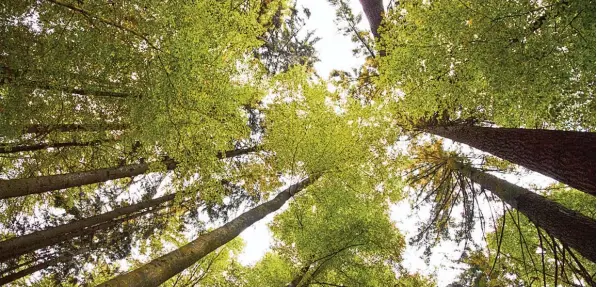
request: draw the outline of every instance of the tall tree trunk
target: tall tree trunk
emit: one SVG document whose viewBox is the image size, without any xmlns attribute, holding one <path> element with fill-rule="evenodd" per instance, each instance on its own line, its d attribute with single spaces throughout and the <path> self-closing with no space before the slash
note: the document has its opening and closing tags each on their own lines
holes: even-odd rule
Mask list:
<svg viewBox="0 0 597 287">
<path fill-rule="evenodd" d="M 82 248 L 72 253 L 64 254 L 55 258 L 49 260 L 32 266 L 9 275 L 4 276 L 0 278 L 0 286 L 4 285 L 24 277 L 32 274 L 36 272 L 47 268 L 48 267 L 53 266 L 59 263 L 71 261 L 70 260 L 74 257 L 80 254 L 87 252 L 88 248 Z"/>
<path fill-rule="evenodd" d="M 49 148 L 75 147 L 81 147 L 92 146 L 97 145 L 103 142 L 107 142 L 107 140 L 95 140 L 97 141 L 83 142 L 77 142 L 75 141 L 71 142 L 49 143 L 43 143 L 28 145 L 20 145 L 12 146 L 9 144 L 0 144 L 0 154 L 13 153 L 19 152 L 34 151 L 43 150 Z"/>
<path fill-rule="evenodd" d="M 595 133 L 589 132 L 561 131 L 553 130 L 481 127 L 465 125 L 426 127 L 424 131 L 468 145 L 552 178 L 591 195 L 595 196 L 595 178 L 596 138 Z"/>
<path fill-rule="evenodd" d="M 64 132 L 70 132 L 93 131 L 99 131 L 120 130 L 124 130 L 128 128 L 128 125 L 124 124 L 106 123 L 104 124 L 91 125 L 77 124 L 66 124 L 46 125 L 40 124 L 28 125 L 23 129 L 23 133 L 28 133 L 45 134 L 53 131 Z"/>
<path fill-rule="evenodd" d="M 112 180 L 121 178 L 132 177 L 145 173 L 149 168 L 149 164 L 144 163 L 118 167 L 114 167 L 95 170 L 56 175 L 17 179 L 5 180 L 0 180 L 0 199 L 7 198 L 17 197 L 57 190 Z M 167 164 L 168 170 L 174 169 L 177 165 L 172 162 Z"/>
<path fill-rule="evenodd" d="M 566 131 L 478 127 L 462 125 L 437 126 L 422 128 L 424 131 L 462 143 L 466 144 L 550 177 L 591 195 L 595 196 L 596 188 L 595 181 L 596 171 L 595 166 L 596 146 L 595 133 Z M 380 11 L 383 12 L 383 5 L 381 0 L 360 0 L 364 11 L 370 23 L 371 31 L 375 37 L 379 37 L 378 28 L 382 18 Z"/>
<path fill-rule="evenodd" d="M 13 238 L 0 242 L 0 262 L 39 249 L 46 247 L 70 238 L 76 237 L 77 232 L 83 231 L 96 225 L 114 220 L 120 217 L 130 215 L 139 211 L 153 207 L 152 211 L 155 211 L 155 208 L 163 203 L 173 200 L 175 195 L 171 194 L 154 199 L 143 201 L 134 205 L 118 208 L 112 211 L 58 226 L 35 232 L 25 235 Z"/>
<path fill-rule="evenodd" d="M 311 177 L 291 186 L 277 195 L 274 199 L 259 205 L 220 227 L 204 235 L 176 250 L 156 259 L 145 265 L 131 272 L 116 277 L 98 286 L 157 286 L 192 265 L 211 252 L 235 238 L 244 230 L 267 215 L 277 210 L 285 204 L 295 193 L 299 192 L 316 180 L 317 177 Z"/>
<path fill-rule="evenodd" d="M 533 192 L 487 173 L 478 170 L 462 163 L 453 161 L 453 168 L 472 180 L 483 188 L 490 191 L 513 208 L 525 215 L 531 221 L 565 244 L 576 250 L 584 257 L 595 263 L 596 241 L 596 221 L 561 205 Z"/>
<path fill-rule="evenodd" d="M 378 29 L 381 23 L 383 12 L 384 14 L 383 0 L 360 0 L 361 5 L 366 16 L 368 20 L 370 27 L 372 33 L 376 39 L 380 37 L 379 36 Z"/>
<path fill-rule="evenodd" d="M 121 178 L 133 177 L 144 173 L 149 170 L 149 164 L 145 163 L 87 171 L 56 175 L 17 179 L 5 180 L 0 180 L 0 199 L 16 197 L 42 193 L 50 191 L 85 185 L 89 184 L 98 183 Z M 238 150 L 228 151 L 217 155 L 218 158 L 231 157 L 249 153 L 255 150 L 255 148 L 248 148 Z M 169 171 L 176 168 L 177 164 L 174 160 L 168 159 L 163 161 Z"/>
</svg>

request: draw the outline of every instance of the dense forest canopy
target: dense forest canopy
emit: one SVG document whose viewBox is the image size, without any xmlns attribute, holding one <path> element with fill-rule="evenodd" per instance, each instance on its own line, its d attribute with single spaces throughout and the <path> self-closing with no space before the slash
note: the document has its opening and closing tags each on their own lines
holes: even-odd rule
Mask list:
<svg viewBox="0 0 597 287">
<path fill-rule="evenodd" d="M 332 19 L 341 35 L 351 38 L 350 51 L 364 62 L 351 70 L 334 70 L 328 75 L 318 74 L 318 32 L 307 28 L 313 11 L 292 0 L 105 1 L 57 0 L 8 0 L 0 4 L 0 285 L 27 286 L 438 286 L 595 286 L 595 1 L 567 0 L 531 1 L 371 0 L 332 0 L 316 3 L 336 9 Z M 427 262 L 441 242 L 454 242 L 459 249 L 461 270 L 411 270 L 407 250 L 420 247 Z M 239 234 L 268 215 L 272 245 L 256 263 L 242 263 L 245 245 Z M 415 235 L 399 230 L 390 209 L 404 203 L 427 219 L 417 223 Z M 456 274 L 451 282 L 442 282 L 442 271 Z"/>
</svg>

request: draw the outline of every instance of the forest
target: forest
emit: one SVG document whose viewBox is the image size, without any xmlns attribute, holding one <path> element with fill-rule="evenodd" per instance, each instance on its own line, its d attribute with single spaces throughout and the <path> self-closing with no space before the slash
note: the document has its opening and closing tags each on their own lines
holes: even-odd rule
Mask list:
<svg viewBox="0 0 597 287">
<path fill-rule="evenodd" d="M 319 35 L 306 27 L 313 12 L 294 0 L 0 0 L 0 286 L 206 286 L 325 287 L 596 286 L 595 91 L 596 27 L 595 0 L 317 0 L 318 4 L 333 7 L 336 32 L 350 39 L 353 56 L 365 60 L 357 69 L 317 73 Z M 458 245 L 460 269 L 419 272 L 410 270 L 407 248 L 419 248 L 426 263 L 444 241 Z M 238 235 L 268 216 L 272 244 L 258 261 L 243 265 L 246 242 Z M 398 206 L 405 206 L 422 216 L 409 236 L 390 214 Z M 457 275 L 447 284 L 437 280 L 448 271 Z"/>
</svg>

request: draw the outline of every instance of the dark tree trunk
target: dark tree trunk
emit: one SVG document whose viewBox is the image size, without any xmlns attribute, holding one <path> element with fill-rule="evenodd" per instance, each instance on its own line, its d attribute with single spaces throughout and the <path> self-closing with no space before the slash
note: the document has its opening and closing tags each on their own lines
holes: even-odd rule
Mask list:
<svg viewBox="0 0 597 287">
<path fill-rule="evenodd" d="M 91 125 L 71 124 L 67 124 L 45 125 L 39 124 L 26 126 L 23 131 L 24 133 L 28 133 L 45 134 L 53 131 L 64 132 L 70 132 L 93 131 L 99 131 L 120 130 L 124 130 L 128 128 L 128 125 L 124 124 L 116 124 L 109 123 L 105 124 Z"/>
<path fill-rule="evenodd" d="M 163 203 L 173 200 L 175 195 L 171 194 L 154 199 L 145 201 L 132 205 L 115 209 L 115 210 L 69 223 L 13 238 L 0 242 L 0 262 L 19 256 L 26 253 L 52 245 L 65 240 L 79 236 L 88 232 L 87 229 L 102 223 L 110 222 L 120 217 L 133 214 L 149 208 L 154 208 L 150 211 L 155 211 L 155 208 Z"/>
<path fill-rule="evenodd" d="M 60 256 L 38 264 L 32 266 L 14 273 L 5 276 L 0 278 L 0 286 L 4 285 L 39 271 L 55 265 L 59 263 L 66 262 L 70 261 L 72 258 L 87 251 L 87 248 L 82 248 L 73 253 L 68 254 L 64 254 Z"/>
<path fill-rule="evenodd" d="M 176 250 L 156 259 L 145 265 L 131 272 L 116 277 L 98 286 L 155 286 L 159 285 L 175 275 L 181 272 L 211 252 L 235 238 L 244 230 L 267 215 L 277 210 L 285 204 L 295 193 L 299 192 L 312 183 L 317 177 L 313 178 L 308 178 L 290 187 L 278 194 L 275 198 L 256 207 L 242 214 L 238 217 L 222 226 L 206 234 L 200 236 L 195 240 Z"/>
<path fill-rule="evenodd" d="M 596 138 L 595 133 L 589 132 L 560 131 L 552 130 L 480 127 L 465 125 L 429 127 L 421 129 L 427 132 L 462 143 L 509 161 L 552 178 L 591 195 L 595 196 L 595 178 Z"/>
<path fill-rule="evenodd" d="M 584 257 L 595 263 L 596 229 L 596 221 L 565 207 L 542 196 L 504 180 L 498 178 L 494 176 L 458 162 L 453 162 L 454 168 L 483 188 L 490 191 L 512 207 L 516 209 L 527 217 L 534 223 L 562 242 L 564 244 L 576 250 Z"/>
<path fill-rule="evenodd" d="M 74 187 L 90 184 L 98 183 L 121 178 L 133 177 L 144 173 L 149 170 L 149 164 L 145 163 L 87 171 L 56 175 L 17 179 L 5 180 L 0 180 L 0 199 L 7 198 L 17 197 Z M 237 156 L 253 152 L 256 148 L 247 148 L 245 149 L 229 151 L 217 154 L 218 158 Z M 177 165 L 176 161 L 169 159 L 163 161 L 169 171 L 175 169 Z"/>
<path fill-rule="evenodd" d="M 379 36 L 378 29 L 380 25 L 382 20 L 382 16 L 384 12 L 383 1 L 381 0 L 360 0 L 361 5 L 366 16 L 368 20 L 370 27 L 372 33 L 376 39 L 380 37 Z"/>
<path fill-rule="evenodd" d="M 104 140 L 95 140 L 97 141 L 85 142 L 72 142 L 50 143 L 43 143 L 28 145 L 20 145 L 12 146 L 9 144 L 0 144 L 0 154 L 13 153 L 19 152 L 34 151 L 43 150 L 49 148 L 75 147 L 84 147 L 97 145 L 103 142 L 107 142 Z"/>
<path fill-rule="evenodd" d="M 82 89 L 78 88 L 58 87 L 40 83 L 34 83 L 34 88 L 46 90 L 54 90 L 69 94 L 74 94 L 88 96 L 112 97 L 117 98 L 124 98 L 131 97 L 132 95 L 128 93 L 116 92 L 110 91 L 94 90 Z M 138 98 L 140 96 L 133 96 Z"/>
<path fill-rule="evenodd" d="M 217 156 L 219 159 L 228 158 L 234 157 L 247 154 L 254 152 L 255 152 L 259 149 L 256 147 L 248 147 L 250 148 L 238 149 L 218 153 Z"/>
<path fill-rule="evenodd" d="M 5 180 L 0 180 L 0 199 L 7 198 L 17 197 L 57 190 L 112 180 L 121 178 L 132 177 L 145 173 L 149 168 L 148 163 L 142 163 L 118 167 L 106 168 L 102 169 L 64 174 L 17 179 Z M 169 164 L 167 169 L 174 169 L 177 164 Z"/>
</svg>

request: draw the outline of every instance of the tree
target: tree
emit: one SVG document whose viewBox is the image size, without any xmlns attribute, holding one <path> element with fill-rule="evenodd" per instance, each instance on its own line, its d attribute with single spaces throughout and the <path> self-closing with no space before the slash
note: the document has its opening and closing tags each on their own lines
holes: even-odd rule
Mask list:
<svg viewBox="0 0 597 287">
<path fill-rule="evenodd" d="M 459 124 L 455 125 L 422 127 L 424 131 L 453 140 L 492 154 L 506 160 L 555 179 L 579 190 L 595 196 L 595 163 L 594 159 L 595 143 L 595 133 L 583 132 L 549 130 L 482 127 Z"/>
<path fill-rule="evenodd" d="M 225 245 L 217 249 L 184 271 L 162 284 L 165 287 L 174 287 L 195 286 L 199 284 L 202 286 L 229 286 L 231 285 L 238 286 L 238 279 L 246 269 L 235 259 L 241 253 L 244 243 L 240 238 L 236 238 Z"/>
<path fill-rule="evenodd" d="M 419 123 L 415 125 L 421 130 L 466 144 L 543 174 L 590 194 L 595 194 L 595 163 L 591 154 L 595 149 L 595 133 L 516 129 L 493 128 L 458 124 L 438 124 L 436 119 L 429 120 L 428 113 L 438 114 L 438 110 L 425 110 L 422 117 L 424 124 Z M 448 17 L 446 10 L 439 12 L 433 11 L 443 4 L 440 0 L 432 5 L 411 3 L 402 1 L 399 8 L 406 9 L 404 15 L 393 11 L 387 20 L 388 26 L 395 27 L 388 34 L 383 43 L 397 43 L 402 41 L 407 44 L 387 44 L 393 47 L 387 51 L 403 53 L 412 46 L 416 51 L 407 55 L 412 59 L 406 61 L 426 61 L 426 56 L 431 61 L 440 61 L 443 56 L 448 57 L 447 61 L 458 61 L 453 58 L 455 53 L 467 53 L 462 57 L 468 57 L 474 45 L 489 45 L 488 41 L 475 39 L 471 42 L 470 47 L 464 45 L 445 43 L 447 41 L 460 39 L 455 37 L 471 37 L 467 30 L 473 26 L 440 30 L 443 26 L 437 22 L 438 18 Z M 457 92 L 461 81 L 467 82 L 467 77 L 459 77 L 455 72 L 468 73 L 468 69 L 482 70 L 474 64 L 472 58 L 456 64 L 452 63 L 447 74 L 440 71 L 440 75 L 434 80 L 418 80 L 412 72 L 405 72 L 400 77 L 407 75 L 408 79 L 397 81 L 406 86 L 413 82 L 413 93 L 400 86 L 407 95 L 404 102 L 405 112 L 404 116 L 412 118 L 422 114 L 414 106 L 420 107 L 421 103 L 410 103 L 409 98 L 413 97 L 417 100 L 421 99 L 418 93 L 429 86 L 434 86 L 437 95 L 444 93 L 452 94 Z M 382 19 L 374 8 L 381 5 L 381 1 L 361 1 L 365 13 L 369 19 L 372 33 L 379 39 L 378 28 Z M 446 104 L 458 112 L 460 119 L 464 118 L 464 101 L 455 100 L 451 103 L 446 102 L 444 95 L 442 101 L 438 98 L 427 100 L 426 105 L 437 109 Z M 380 60 L 380 72 L 384 77 L 397 71 L 386 64 L 393 60 L 391 55 Z M 418 33 L 438 40 L 440 45 L 427 47 L 421 47 L 416 43 L 422 39 L 417 37 Z M 456 10 L 461 9 L 480 17 L 486 22 L 488 15 L 462 4 L 450 8 Z M 482 110 L 490 108 L 477 106 L 469 115 L 474 115 L 473 119 L 489 118 Z M 552 5 L 536 8 L 539 14 L 546 13 L 541 21 L 546 21 L 545 16 Z M 449 55 L 438 54 L 437 47 L 448 46 Z M 445 31 L 445 39 L 438 35 L 426 35 L 431 31 Z M 417 27 L 417 25 L 434 27 L 427 30 L 422 29 L 410 30 L 404 27 Z M 449 76 L 450 85 L 440 87 L 437 82 L 447 81 L 444 76 Z M 533 36 L 545 41 L 552 41 L 548 36 L 538 34 Z M 487 77 L 499 77 L 499 71 L 491 70 Z M 483 57 L 482 61 L 488 62 L 486 50 L 477 56 Z M 515 49 L 511 51 L 507 48 L 509 54 L 515 55 L 521 52 Z M 573 13 L 569 11 L 560 11 L 555 17 L 563 17 L 559 14 Z M 496 26 L 498 21 L 509 21 L 501 18 L 492 20 Z M 583 45 L 578 51 L 579 54 L 589 47 Z M 566 164 L 580 164 L 583 166 L 565 167 Z M 498 97 L 504 89 L 492 92 Z M 558 60 L 557 55 L 552 59 L 540 59 L 540 61 Z M 490 35 L 493 29 L 486 29 L 483 33 Z M 418 72 L 425 75 L 428 64 L 423 64 L 424 73 Z M 514 18 L 529 14 L 524 14 L 511 16 Z M 514 7 L 504 7 L 505 12 Z M 423 54 L 427 48 L 431 54 Z M 442 16 L 432 18 L 437 13 Z M 454 103 L 461 106 L 452 107 Z M 481 98 L 475 94 L 475 99 Z M 511 64 L 519 67 L 518 63 Z M 536 27 L 532 34 L 540 27 Z M 554 148 L 557 144 L 561 148 Z M 477 29 L 477 24 L 472 28 Z M 395 78 L 390 82 L 395 83 Z M 400 19 L 395 22 L 394 18 Z M 447 118 L 451 117 L 448 112 Z M 552 6 L 561 5 L 557 3 Z M 482 8 L 487 9 L 489 5 Z M 476 93 L 480 91 L 471 91 Z"/>
<path fill-rule="evenodd" d="M 0 199 L 22 196 L 84 185 L 103 182 L 116 179 L 128 177 L 133 177 L 149 171 L 150 167 L 150 163 L 141 163 L 137 164 L 87 171 L 64 174 L 19 179 L 5 180 L 0 180 Z M 218 152 L 217 157 L 221 159 L 224 158 L 238 156 L 255 151 L 255 147 L 243 149 L 223 152 Z M 172 170 L 176 168 L 178 163 L 172 159 L 166 158 L 161 163 L 166 166 L 166 170 Z"/>
<path fill-rule="evenodd" d="M 473 183 L 479 185 L 481 189 L 489 191 L 511 207 L 528 217 L 530 221 L 581 254 L 585 258 L 595 262 L 595 236 L 595 220 L 585 216 L 560 204 L 507 181 L 473 167 L 453 152 L 442 151 L 441 140 L 431 145 L 419 148 L 415 166 L 413 180 L 420 183 L 424 193 L 427 185 L 431 185 L 431 191 L 425 196 L 424 200 L 433 200 L 435 205 L 433 224 L 439 225 L 440 230 L 447 228 L 453 207 L 461 200 L 467 205 L 474 205 L 474 190 Z M 465 206 L 465 219 L 470 222 L 473 218 L 473 211 L 470 206 Z M 464 225 L 470 232 L 470 223 Z M 470 182 L 464 181 L 466 177 Z"/>
<path fill-rule="evenodd" d="M 284 267 L 267 266 L 278 261 L 258 263 L 251 274 L 246 286 L 307 286 L 312 284 L 350 286 L 394 286 L 397 282 L 393 270 L 401 259 L 405 240 L 389 219 L 389 203 L 403 191 L 387 187 L 383 194 L 375 190 L 375 180 L 359 182 L 355 179 L 348 178 L 323 178 L 318 188 L 298 198 L 290 204 L 287 211 L 278 215 L 270 225 L 275 240 L 273 257 L 286 262 L 281 266 L 290 266 L 290 278 L 279 276 L 272 278 L 267 275 L 272 270 Z"/>
<path fill-rule="evenodd" d="M 147 208 L 150 213 L 160 209 L 159 206 L 164 203 L 171 201 L 175 198 L 175 194 L 171 194 L 154 199 L 145 201 L 132 205 L 116 209 L 109 212 L 69 223 L 18 237 L 0 241 L 0 250 L 2 254 L 0 257 L 0 262 L 15 256 L 54 244 L 58 241 L 67 240 L 76 236 L 80 236 L 81 232 L 86 233 L 87 228 L 95 230 L 94 226 L 112 222 L 117 222 L 119 217 L 129 219 L 131 214 L 140 213 L 134 216 L 144 215 L 147 212 L 140 212 Z"/>
<path fill-rule="evenodd" d="M 523 1 L 512 3 L 477 1 L 468 2 L 434 1 L 423 3 L 419 1 L 400 1 L 399 6 L 386 14 L 380 32 L 382 49 L 388 54 L 379 62 L 380 76 L 379 85 L 389 91 L 399 89 L 405 93 L 402 107 L 415 119 L 447 108 L 454 116 L 459 115 L 463 118 L 474 117 L 492 121 L 502 127 L 553 128 L 568 130 L 595 130 L 595 73 L 594 68 L 595 38 L 586 36 L 595 34 L 593 1 L 575 3 L 554 0 L 542 2 Z"/>
<path fill-rule="evenodd" d="M 128 286 L 142 286 L 162 283 L 190 266 L 214 250 L 232 240 L 245 229 L 268 214 L 277 210 L 289 199 L 296 193 L 301 191 L 318 178 L 312 177 L 303 180 L 291 186 L 280 193 L 273 199 L 258 206 L 246 212 L 223 226 L 197 238 L 188 244 L 153 261 L 134 271 L 119 276 L 101 284 L 100 286 L 121 286 L 124 284 Z"/>
<path fill-rule="evenodd" d="M 63 262 L 71 260 L 78 255 L 85 252 L 87 250 L 83 249 L 76 252 L 77 253 L 65 254 L 27 268 L 23 270 L 16 272 L 16 273 L 0 277 L 0 284 L 6 284 L 32 274 L 36 272 L 57 264 Z"/>
</svg>

